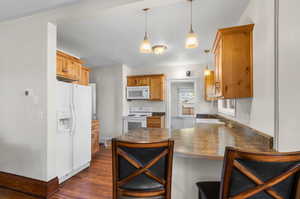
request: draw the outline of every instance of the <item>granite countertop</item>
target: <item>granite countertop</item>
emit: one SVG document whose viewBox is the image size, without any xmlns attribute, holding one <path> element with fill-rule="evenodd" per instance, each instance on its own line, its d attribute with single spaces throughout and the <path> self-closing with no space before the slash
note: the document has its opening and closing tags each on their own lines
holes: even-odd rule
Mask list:
<svg viewBox="0 0 300 199">
<path fill-rule="evenodd" d="M 172 133 L 165 129 L 137 129 L 117 138 L 124 141 L 138 142 L 139 143 L 156 142 L 172 138 L 175 142 L 174 152 L 176 156 L 180 156 L 197 158 L 216 159 L 223 159 L 225 148 L 227 146 L 235 147 L 249 151 L 258 152 L 267 152 L 272 151 L 270 144 L 271 140 L 270 139 L 248 131 L 243 131 L 240 129 L 231 128 L 218 124 L 199 124 L 194 128 L 182 129 L 173 131 Z"/>
</svg>

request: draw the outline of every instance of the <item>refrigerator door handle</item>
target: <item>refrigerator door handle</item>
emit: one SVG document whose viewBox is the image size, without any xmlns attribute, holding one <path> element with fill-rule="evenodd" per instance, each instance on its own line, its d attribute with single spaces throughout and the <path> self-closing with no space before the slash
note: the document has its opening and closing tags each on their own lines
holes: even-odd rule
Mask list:
<svg viewBox="0 0 300 199">
<path fill-rule="evenodd" d="M 72 127 L 70 133 L 70 135 L 74 135 L 75 128 L 76 122 L 75 110 L 74 103 L 74 87 L 72 87 L 71 102 L 70 106 L 71 110 L 72 118 Z"/>
</svg>

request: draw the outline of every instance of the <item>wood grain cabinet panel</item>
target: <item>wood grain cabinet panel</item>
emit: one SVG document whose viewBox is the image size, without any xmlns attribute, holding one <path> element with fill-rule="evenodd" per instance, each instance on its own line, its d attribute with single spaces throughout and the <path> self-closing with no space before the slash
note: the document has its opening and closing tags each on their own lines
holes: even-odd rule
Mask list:
<svg viewBox="0 0 300 199">
<path fill-rule="evenodd" d="M 92 129 L 91 133 L 92 131 L 91 137 L 92 135 L 91 140 L 91 149 L 92 157 L 100 150 L 99 141 L 100 128 L 99 124 L 99 120 L 93 120 L 92 123 Z"/>
<path fill-rule="evenodd" d="M 206 73 L 205 76 L 205 84 L 204 88 L 205 92 L 205 100 L 207 101 L 211 101 L 216 100 L 215 95 L 215 72 L 211 70 L 210 69 L 209 73 Z"/>
<path fill-rule="evenodd" d="M 253 57 L 252 42 L 252 33 L 254 24 L 248 24 L 250 25 L 239 26 L 221 29 L 218 32 L 214 43 L 213 50 L 215 57 L 215 63 L 216 67 L 215 76 L 215 96 L 219 98 L 227 99 L 238 98 L 246 98 L 253 97 L 253 66 L 252 62 Z"/>
<path fill-rule="evenodd" d="M 81 68 L 81 72 L 80 77 L 79 84 L 84 85 L 89 85 L 89 77 L 90 69 L 86 67 L 82 66 Z"/>
<path fill-rule="evenodd" d="M 164 88 L 165 76 L 163 75 L 159 75 L 155 76 L 152 76 L 150 79 L 150 100 L 152 100 L 163 101 L 164 99 L 165 91 L 164 93 Z"/>
<path fill-rule="evenodd" d="M 58 78 L 68 82 L 70 82 L 83 85 L 88 85 L 89 83 L 89 76 L 90 70 L 88 67 L 82 66 L 83 62 L 79 59 L 77 58 L 60 51 L 57 51 L 56 72 Z"/>
<path fill-rule="evenodd" d="M 150 116 L 152 117 L 147 117 L 147 128 L 165 128 L 165 117 L 163 116 Z"/>
</svg>

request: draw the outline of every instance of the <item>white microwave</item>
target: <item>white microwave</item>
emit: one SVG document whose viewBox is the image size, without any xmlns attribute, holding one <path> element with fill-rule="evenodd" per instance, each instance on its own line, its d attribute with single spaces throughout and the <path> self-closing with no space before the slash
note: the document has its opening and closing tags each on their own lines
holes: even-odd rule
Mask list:
<svg viewBox="0 0 300 199">
<path fill-rule="evenodd" d="M 139 100 L 148 99 L 150 98 L 150 91 L 149 86 L 130 86 L 132 87 L 127 87 L 127 99 L 130 100 L 141 99 Z"/>
</svg>

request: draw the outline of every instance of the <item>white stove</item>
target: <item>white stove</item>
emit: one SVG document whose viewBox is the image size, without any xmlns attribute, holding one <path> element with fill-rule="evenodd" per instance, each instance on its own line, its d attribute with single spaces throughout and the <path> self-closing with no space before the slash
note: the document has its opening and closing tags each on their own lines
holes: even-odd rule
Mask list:
<svg viewBox="0 0 300 199">
<path fill-rule="evenodd" d="M 132 130 L 140 128 L 147 128 L 147 117 L 152 116 L 152 108 L 150 107 L 130 107 L 129 110 L 129 114 L 124 120 L 124 126 L 123 130 L 125 133 Z"/>
</svg>

